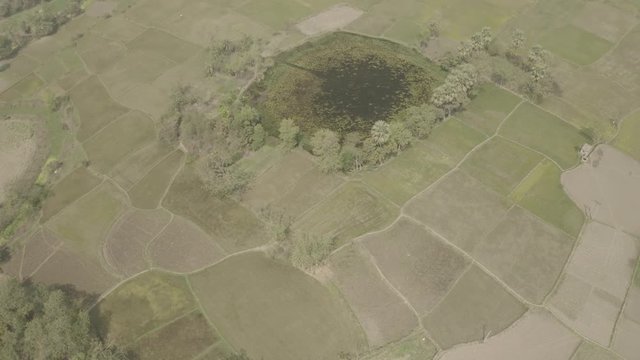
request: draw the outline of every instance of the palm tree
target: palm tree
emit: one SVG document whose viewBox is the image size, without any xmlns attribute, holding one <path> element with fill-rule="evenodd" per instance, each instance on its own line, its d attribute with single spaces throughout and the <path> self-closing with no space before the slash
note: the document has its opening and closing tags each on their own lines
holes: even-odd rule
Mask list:
<svg viewBox="0 0 640 360">
<path fill-rule="evenodd" d="M 376 145 L 383 145 L 389 140 L 390 136 L 390 127 L 388 123 L 384 121 L 376 121 L 371 129 L 371 138 Z"/>
</svg>

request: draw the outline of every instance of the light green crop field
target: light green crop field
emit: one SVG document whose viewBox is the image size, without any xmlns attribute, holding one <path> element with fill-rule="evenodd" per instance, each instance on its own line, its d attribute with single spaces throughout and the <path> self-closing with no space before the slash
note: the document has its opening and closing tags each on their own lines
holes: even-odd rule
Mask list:
<svg viewBox="0 0 640 360">
<path fill-rule="evenodd" d="M 189 277 L 194 293 L 207 315 L 217 327 L 224 338 L 235 347 L 243 347 L 252 358 L 286 359 L 296 360 L 311 354 L 318 358 L 335 358 L 341 352 L 353 353 L 362 350 L 365 344 L 361 328 L 338 297 L 316 280 L 295 268 L 270 259 L 261 253 L 248 253 L 228 259 L 213 267 L 204 270 Z M 264 337 L 265 331 L 271 335 Z"/>
<path fill-rule="evenodd" d="M 507 119 L 500 131 L 501 135 L 509 139 L 540 152 L 547 156 L 557 163 L 564 169 L 571 167 L 577 163 L 578 159 L 578 150 L 585 143 L 589 143 L 592 141 L 587 136 L 578 129 L 555 116 L 531 104 L 527 103 L 522 105 Z"/>
<path fill-rule="evenodd" d="M 599 59 L 614 44 L 593 34 L 571 25 L 566 26 L 549 32 L 542 37 L 541 43 L 544 47 L 557 54 L 579 65 L 587 65 Z"/>
<path fill-rule="evenodd" d="M 624 215 L 597 203 L 582 207 L 562 175 L 578 167 L 612 166 L 597 159 L 580 162 L 579 149 L 585 144 L 609 144 L 640 162 L 640 0 L 140 0 L 88 1 L 83 2 L 84 11 L 48 36 L 32 40 L 0 66 L 0 122 L 44 124 L 36 152 L 45 167 L 32 165 L 26 144 L 23 153 L 0 154 L 1 184 L 24 185 L 2 172 L 24 161 L 40 187 L 20 195 L 25 202 L 10 239 L 0 232 L 0 248 L 8 239 L 12 256 L 0 272 L 22 279 L 82 291 L 96 301 L 89 313 L 102 339 L 130 353 L 132 359 L 226 360 L 244 352 L 250 360 L 460 360 L 451 348 L 467 343 L 510 359 L 530 358 L 529 345 L 559 348 L 571 342 L 570 354 L 556 360 L 632 360 L 640 350 L 637 305 L 640 274 L 636 268 L 634 281 L 618 268 L 640 267 L 635 248 L 625 249 L 633 264 L 595 257 L 608 252 L 601 246 L 583 252 L 606 266 L 578 269 L 593 278 L 594 300 L 579 311 L 594 316 L 564 322 L 551 297 L 565 281 L 584 241 L 582 231 L 596 220 L 617 230 L 616 218 L 640 212 L 629 196 L 604 187 L 579 189 L 629 206 Z M 176 85 L 187 85 L 200 97 L 193 109 L 210 122 L 192 130 L 199 134 L 227 127 L 221 112 L 230 92 L 244 91 L 238 102 L 263 101 L 252 86 L 259 86 L 270 68 L 294 67 L 304 75 L 289 96 L 277 97 L 282 110 L 298 110 L 292 97 L 304 97 L 309 109 L 321 103 L 305 81 L 328 93 L 330 78 L 309 64 L 282 64 L 283 54 L 300 54 L 298 46 L 338 37 L 385 43 L 396 58 L 407 56 L 423 64 L 438 83 L 447 75 L 441 60 L 484 27 L 490 27 L 496 40 L 471 60 L 481 75 L 463 108 L 437 123 L 428 137 L 417 139 L 386 161 L 351 172 L 323 173 L 306 134 L 292 151 L 282 147 L 275 126 L 281 119 L 258 108 L 264 127 L 272 125 L 264 147 L 226 154 L 253 176 L 244 192 L 227 197 L 212 196 L 197 173 L 205 152 L 234 136 L 224 136 L 194 146 L 185 136 L 172 145 L 160 139 Z M 253 73 L 205 75 L 212 41 L 237 40 L 246 35 L 256 40 L 263 59 Z M 553 344 L 542 342 L 545 323 L 507 351 L 518 320 L 534 307 L 550 313 L 572 337 Z M 552 90 L 536 103 L 525 95 L 528 50 L 538 43 L 546 49 Z M 290 265 L 290 242 L 303 235 L 334 241 L 334 250 L 315 266 L 302 270 Z M 33 31 L 19 24 L 39 12 L 34 8 L 0 20 L 0 30 Z M 341 145 L 361 144 L 369 129 L 342 135 Z M 523 46 L 505 57 L 515 28 L 524 31 Z M 607 284 L 622 289 L 631 284 L 624 301 L 606 297 Z M 277 225 L 285 224 L 289 238 L 278 243 Z M 0 147 L 21 141 L 0 133 Z M 619 169 L 630 183 L 639 176 L 633 170 Z M 67 0 L 53 0 L 47 3 L 59 11 Z M 435 23 L 438 36 L 426 39 Z M 0 221 L 6 207 L 0 198 Z"/>
</svg>

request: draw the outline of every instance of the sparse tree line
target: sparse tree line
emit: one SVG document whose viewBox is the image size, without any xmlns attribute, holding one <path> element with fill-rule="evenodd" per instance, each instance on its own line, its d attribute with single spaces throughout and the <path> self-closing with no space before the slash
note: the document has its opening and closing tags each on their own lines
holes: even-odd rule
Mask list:
<svg viewBox="0 0 640 360">
<path fill-rule="evenodd" d="M 525 33 L 519 29 L 514 29 L 506 40 L 497 40 L 489 28 L 485 27 L 480 31 L 472 35 L 470 39 L 462 42 L 456 52 L 448 52 L 440 61 L 441 67 L 447 71 L 466 64 L 470 64 L 478 68 L 481 76 L 489 79 L 499 85 L 505 86 L 524 95 L 534 102 L 539 102 L 546 96 L 560 91 L 558 86 L 549 69 L 549 54 L 541 45 L 534 45 L 527 49 Z M 422 44 L 427 47 L 428 41 L 439 35 L 439 28 L 435 22 L 429 25 L 430 30 Z"/>
<path fill-rule="evenodd" d="M 44 3 L 30 16 L 15 22 L 8 19 L 0 34 L 0 60 L 6 59 L 15 55 L 17 51 L 25 46 L 31 41 L 55 33 L 59 27 L 83 12 L 81 5 L 83 0 L 69 0 L 65 8 L 57 12 L 52 10 L 49 4 Z M 24 0 L 24 3 L 31 3 L 35 1 Z M 3 3 L 15 3 L 12 1 L 6 1 Z M 15 1 L 17 4 L 21 1 Z"/>
<path fill-rule="evenodd" d="M 334 237 L 311 234 L 292 230 L 291 226 L 294 220 L 279 209 L 275 209 L 269 206 L 267 206 L 259 210 L 259 217 L 267 224 L 270 238 L 275 245 L 269 250 L 272 257 L 286 261 L 303 270 L 311 270 L 321 265 L 336 247 L 336 242 Z"/>
</svg>

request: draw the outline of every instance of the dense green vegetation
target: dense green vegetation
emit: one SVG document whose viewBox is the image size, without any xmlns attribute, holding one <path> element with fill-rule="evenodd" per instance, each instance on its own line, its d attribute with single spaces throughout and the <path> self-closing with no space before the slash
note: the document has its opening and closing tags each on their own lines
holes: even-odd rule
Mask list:
<svg viewBox="0 0 640 360">
<path fill-rule="evenodd" d="M 25 283 L 4 279 L 0 285 L 0 357 L 9 360 L 15 359 L 52 360 L 74 359 L 83 360 L 108 360 L 125 359 L 125 355 L 116 348 L 103 344 L 94 330 L 87 312 L 82 309 L 82 298 L 74 298 L 61 290 L 51 289 L 41 285 Z"/>
</svg>

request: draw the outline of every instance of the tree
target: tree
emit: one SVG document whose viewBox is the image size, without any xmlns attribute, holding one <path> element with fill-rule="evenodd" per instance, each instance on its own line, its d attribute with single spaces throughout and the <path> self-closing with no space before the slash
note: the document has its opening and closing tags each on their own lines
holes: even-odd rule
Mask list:
<svg viewBox="0 0 640 360">
<path fill-rule="evenodd" d="M 300 130 L 299 128 L 292 119 L 283 119 L 280 124 L 279 131 L 279 137 L 282 142 L 282 147 L 286 149 L 292 149 L 297 146 L 299 138 L 299 134 Z"/>
<path fill-rule="evenodd" d="M 314 154 L 320 157 L 320 169 L 324 172 L 330 172 L 337 171 L 340 167 L 340 144 L 338 135 L 333 131 L 326 129 L 321 129 L 316 131 L 311 140 L 312 150 Z"/>
<path fill-rule="evenodd" d="M 480 31 L 472 35 L 471 40 L 471 48 L 475 51 L 486 50 L 493 39 L 493 35 L 489 27 L 483 27 Z"/>
<path fill-rule="evenodd" d="M 254 151 L 260 149 L 263 145 L 264 147 L 266 137 L 266 133 L 262 125 L 260 124 L 256 124 L 253 128 L 252 136 L 251 141 L 251 146 Z"/>
<path fill-rule="evenodd" d="M 370 137 L 376 145 L 382 145 L 386 143 L 389 139 L 390 135 L 390 130 L 389 125 L 386 121 L 379 120 L 374 123 L 371 129 L 370 133 Z"/>
<path fill-rule="evenodd" d="M 205 190 L 218 197 L 223 198 L 234 194 L 243 192 L 248 186 L 252 178 L 252 175 L 233 162 L 233 158 L 232 154 L 226 153 L 222 149 L 216 148 L 210 153 L 201 165 L 200 173 L 204 186 Z"/>
<path fill-rule="evenodd" d="M 410 107 L 406 109 L 397 116 L 398 120 L 404 122 L 414 137 L 421 138 L 426 138 L 431 132 L 437 121 L 443 117 L 442 111 L 433 105 L 429 104 L 422 104 L 424 105 Z"/>
<path fill-rule="evenodd" d="M 473 65 L 469 64 L 463 64 L 453 69 L 451 73 L 450 73 L 445 81 L 452 82 L 454 86 L 460 87 L 460 90 L 468 94 L 471 89 L 476 85 L 478 78 L 478 73 L 476 69 Z"/>
<path fill-rule="evenodd" d="M 40 285 L 33 285 L 26 283 L 19 283 L 14 279 L 10 279 L 0 284 L 0 345 L 0 358 L 10 360 L 26 359 L 41 360 L 47 359 L 58 360 L 68 359 L 121 360 L 125 359 L 124 354 L 115 348 L 102 344 L 92 327 L 87 312 L 81 309 L 79 304 L 75 302 L 66 294 L 60 290 L 52 290 Z"/>
<path fill-rule="evenodd" d="M 428 23 L 427 28 L 429 33 L 429 37 L 430 39 L 434 39 L 439 37 L 441 32 L 440 25 L 437 21 L 432 21 Z"/>
<path fill-rule="evenodd" d="M 509 47 L 509 51 L 514 54 L 523 47 L 526 39 L 525 38 L 524 32 L 520 29 L 517 28 L 512 31 L 511 36 L 511 41 Z"/>
<path fill-rule="evenodd" d="M 473 65 L 469 64 L 462 64 L 451 71 L 442 85 L 436 88 L 433 93 L 431 100 L 432 104 L 441 109 L 445 112 L 445 117 L 448 117 L 453 111 L 462 107 L 470 100 L 468 95 L 477 82 L 478 76 L 477 71 Z"/>
<path fill-rule="evenodd" d="M 527 61 L 529 71 L 534 82 L 538 82 L 542 80 L 547 76 L 548 68 L 547 59 L 548 55 L 546 51 L 542 46 L 538 45 L 534 45 L 529 51 Z"/>
<path fill-rule="evenodd" d="M 407 147 L 412 141 L 413 137 L 411 132 L 404 123 L 400 122 L 392 122 L 389 126 L 389 141 L 395 148 L 396 153 Z"/>
</svg>

